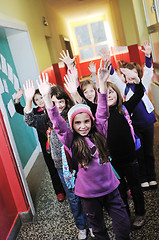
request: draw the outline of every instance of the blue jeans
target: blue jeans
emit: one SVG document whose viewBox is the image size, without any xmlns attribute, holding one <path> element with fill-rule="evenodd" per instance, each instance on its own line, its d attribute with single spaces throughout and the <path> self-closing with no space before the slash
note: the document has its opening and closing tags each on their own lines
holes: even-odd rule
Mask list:
<svg viewBox="0 0 159 240">
<path fill-rule="evenodd" d="M 65 183 L 65 181 L 63 175 L 63 170 L 58 168 L 57 170 L 63 186 L 66 193 L 67 199 L 68 197 L 68 201 L 70 205 L 70 206 L 77 228 L 81 230 L 86 229 L 85 215 L 84 214 L 81 202 L 79 197 L 74 194 L 74 189 L 68 189 Z M 91 225 L 87 220 L 87 224 L 90 229 Z"/>
</svg>

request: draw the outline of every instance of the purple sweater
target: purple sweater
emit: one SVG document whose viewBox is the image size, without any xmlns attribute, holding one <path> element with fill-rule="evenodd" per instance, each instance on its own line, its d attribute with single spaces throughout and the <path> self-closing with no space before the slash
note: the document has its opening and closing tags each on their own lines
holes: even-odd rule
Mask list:
<svg viewBox="0 0 159 240">
<path fill-rule="evenodd" d="M 88 198 L 92 198 L 102 196 L 110 193 L 118 187 L 119 182 L 114 173 L 109 162 L 101 165 L 99 162 L 99 157 L 97 151 L 96 151 L 92 160 L 88 165 L 87 163 L 87 169 L 81 168 L 79 164 L 79 169 L 77 175 L 75 186 L 75 194 L 81 197 Z M 68 128 L 66 123 L 57 110 L 56 105 L 51 109 L 47 109 L 47 111 L 51 121 L 52 121 L 54 130 L 56 131 L 61 142 L 63 143 L 70 154 L 72 156 L 71 148 L 73 139 L 73 132 Z M 107 94 L 102 94 L 98 93 L 98 103 L 95 121 L 96 129 L 106 137 L 107 136 L 107 132 L 109 113 L 109 108 L 107 104 Z M 90 148 L 94 148 L 94 145 L 87 136 L 85 139 Z"/>
</svg>

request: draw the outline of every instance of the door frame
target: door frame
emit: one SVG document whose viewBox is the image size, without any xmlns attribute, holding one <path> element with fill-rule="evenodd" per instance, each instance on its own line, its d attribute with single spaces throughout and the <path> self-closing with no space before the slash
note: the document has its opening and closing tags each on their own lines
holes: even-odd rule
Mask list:
<svg viewBox="0 0 159 240">
<path fill-rule="evenodd" d="M 10 142 L 14 155 L 17 167 L 22 181 L 23 185 L 31 211 L 34 216 L 35 214 L 35 210 L 28 186 L 24 172 L 19 155 L 14 138 L 11 127 L 9 121 L 6 109 L 1 95 L 0 96 L 0 106 L 3 116 L 7 132 Z M 31 53 L 33 56 L 35 62 L 36 72 L 40 72 L 39 71 L 35 56 L 31 42 L 28 31 L 27 26 L 22 23 L 23 24 L 15 23 L 18 21 L 15 19 L 13 19 L 13 22 L 5 21 L 7 20 L 0 19 L 0 27 L 1 27 L 14 30 L 19 30 L 25 32 L 23 33 L 27 33 L 26 36 L 28 39 L 30 43 L 30 47 Z M 38 145 L 32 155 L 37 156 L 39 152 L 39 147 Z M 37 139 L 36 135 L 35 138 Z"/>
</svg>

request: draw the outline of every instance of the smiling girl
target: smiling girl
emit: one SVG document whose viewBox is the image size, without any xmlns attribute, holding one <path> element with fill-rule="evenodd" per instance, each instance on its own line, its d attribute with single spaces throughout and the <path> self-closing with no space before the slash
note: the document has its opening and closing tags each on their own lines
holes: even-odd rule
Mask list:
<svg viewBox="0 0 159 240">
<path fill-rule="evenodd" d="M 119 182 L 114 173 L 109 162 L 108 157 L 106 143 L 107 128 L 108 126 L 109 111 L 107 103 L 107 85 L 106 83 L 109 76 L 108 62 L 102 63 L 102 61 L 98 72 L 100 91 L 98 94 L 98 105 L 95 120 L 90 109 L 86 104 L 78 104 L 74 106 L 69 110 L 68 115 L 69 122 L 72 129 L 68 128 L 66 123 L 59 113 L 55 104 L 51 101 L 50 94 L 50 84 L 46 81 L 42 81 L 38 83 L 39 89 L 44 99 L 51 122 L 52 121 L 54 129 L 62 143 L 64 144 L 71 156 L 74 155 L 72 162 L 77 163 L 78 169 L 75 185 L 75 194 L 81 198 L 86 215 L 92 225 L 93 232 L 96 238 L 102 240 L 110 239 L 106 228 L 103 213 L 103 206 L 108 211 L 113 221 L 113 228 L 117 239 L 129 240 L 130 226 L 129 219 L 123 202 L 117 189 Z"/>
</svg>

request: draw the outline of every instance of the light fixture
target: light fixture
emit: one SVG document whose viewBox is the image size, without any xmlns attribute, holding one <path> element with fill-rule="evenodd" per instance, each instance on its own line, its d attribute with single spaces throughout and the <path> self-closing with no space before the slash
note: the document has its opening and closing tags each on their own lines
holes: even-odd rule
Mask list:
<svg viewBox="0 0 159 240">
<path fill-rule="evenodd" d="M 44 16 L 43 17 L 43 22 L 44 26 L 48 26 L 48 22 L 46 20 Z"/>
</svg>

